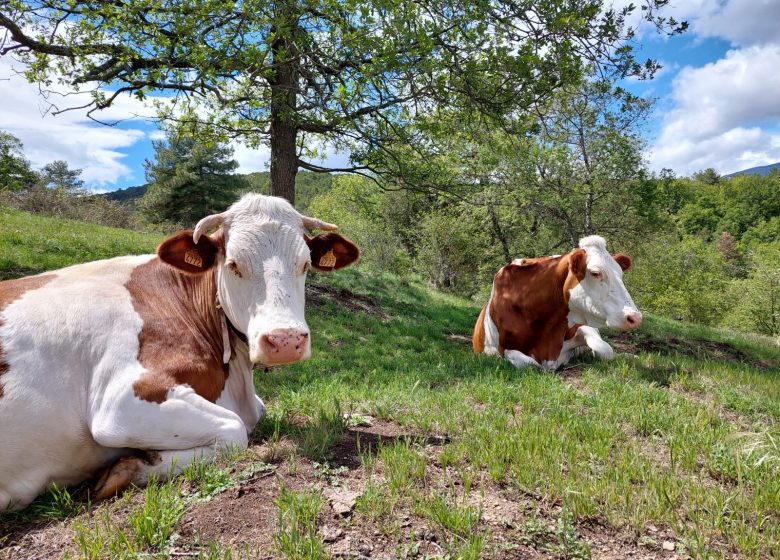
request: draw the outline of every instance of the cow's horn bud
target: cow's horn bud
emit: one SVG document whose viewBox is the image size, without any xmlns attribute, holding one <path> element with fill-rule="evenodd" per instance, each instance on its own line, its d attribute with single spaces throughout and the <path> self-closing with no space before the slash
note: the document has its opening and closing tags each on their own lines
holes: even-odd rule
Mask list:
<svg viewBox="0 0 780 560">
<path fill-rule="evenodd" d="M 219 227 L 223 223 L 225 218 L 224 214 L 220 213 L 207 216 L 199 221 L 196 226 L 193 233 L 193 241 L 197 244 L 201 235 L 205 234 L 209 230 Z"/>
<path fill-rule="evenodd" d="M 303 224 L 306 228 L 311 230 L 315 229 L 319 229 L 327 231 L 332 231 L 338 229 L 337 225 L 325 222 L 321 220 L 302 215 L 301 217 L 303 222 Z"/>
</svg>

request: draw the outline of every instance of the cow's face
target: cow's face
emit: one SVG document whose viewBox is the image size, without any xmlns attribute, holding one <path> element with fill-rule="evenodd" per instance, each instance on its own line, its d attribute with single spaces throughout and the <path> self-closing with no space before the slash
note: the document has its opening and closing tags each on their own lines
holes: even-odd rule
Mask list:
<svg viewBox="0 0 780 560">
<path fill-rule="evenodd" d="M 642 316 L 623 283 L 623 272 L 631 267 L 631 259 L 626 255 L 620 254 L 613 256 L 607 251 L 604 239 L 598 236 L 592 236 L 581 239 L 579 248 L 569 254 L 569 278 L 567 278 L 570 315 L 570 323 L 582 323 L 595 327 L 612 327 L 623 330 L 633 330 L 641 324 Z"/>
<path fill-rule="evenodd" d="M 359 251 L 353 243 L 337 234 L 328 233 L 312 237 L 305 236 L 304 225 L 332 230 L 336 227 L 301 215 L 284 199 L 248 193 L 223 213 L 207 217 L 200 221 L 191 236 L 194 248 L 201 252 L 214 245 L 217 290 L 219 301 L 227 317 L 236 328 L 247 336 L 250 360 L 254 363 L 275 365 L 307 359 L 310 355 L 310 333 L 304 316 L 305 284 L 306 275 L 311 267 L 327 271 L 347 266 L 357 259 Z M 206 231 L 216 227 L 220 229 L 212 236 L 205 235 Z"/>
</svg>

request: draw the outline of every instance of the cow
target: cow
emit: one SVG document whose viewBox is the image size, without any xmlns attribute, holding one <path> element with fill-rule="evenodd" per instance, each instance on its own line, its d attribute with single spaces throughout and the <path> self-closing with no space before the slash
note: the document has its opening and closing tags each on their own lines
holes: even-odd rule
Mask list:
<svg viewBox="0 0 780 560">
<path fill-rule="evenodd" d="M 249 193 L 224 212 L 203 218 L 193 230 L 179 232 L 162 241 L 154 255 L 128 256 L 81 264 L 0 284 L 0 510 L 22 508 L 51 485 L 68 486 L 96 477 L 95 498 L 111 497 L 130 485 L 144 486 L 153 476 L 159 480 L 178 473 L 193 460 L 208 460 L 225 447 L 245 448 L 252 430 L 265 413 L 264 402 L 254 393 L 253 364 L 278 365 L 308 359 L 311 351 L 310 333 L 304 315 L 305 278 L 310 267 L 328 272 L 354 263 L 360 252 L 351 241 L 333 232 L 336 226 L 300 214 L 284 199 Z M 310 237 L 305 229 L 320 229 L 326 232 Z"/>
<path fill-rule="evenodd" d="M 588 349 L 598 358 L 613 359 L 613 350 L 600 336 L 598 328 L 610 327 L 622 330 L 633 330 L 640 326 L 643 317 L 623 284 L 623 274 L 632 264 L 631 258 L 624 254 L 610 255 L 603 237 L 593 235 L 581 239 L 578 248 L 567 254 L 539 258 L 517 259 L 500 269 L 495 276 L 489 301 L 482 309 L 475 326 L 472 339 L 473 352 L 502 356 L 516 367 L 532 366 L 553 370 L 568 362 L 574 354 Z"/>
</svg>

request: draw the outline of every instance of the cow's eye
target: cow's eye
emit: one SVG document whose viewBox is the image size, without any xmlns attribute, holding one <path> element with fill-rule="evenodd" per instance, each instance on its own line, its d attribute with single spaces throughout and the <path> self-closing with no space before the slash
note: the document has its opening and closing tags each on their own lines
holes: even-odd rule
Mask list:
<svg viewBox="0 0 780 560">
<path fill-rule="evenodd" d="M 227 265 L 231 272 L 237 276 L 237 277 L 242 278 L 243 276 L 240 269 L 239 268 L 235 261 L 231 259 L 227 260 Z"/>
<path fill-rule="evenodd" d="M 595 279 L 600 280 L 602 279 L 602 272 L 597 270 L 591 270 L 590 273 L 591 277 Z"/>
</svg>

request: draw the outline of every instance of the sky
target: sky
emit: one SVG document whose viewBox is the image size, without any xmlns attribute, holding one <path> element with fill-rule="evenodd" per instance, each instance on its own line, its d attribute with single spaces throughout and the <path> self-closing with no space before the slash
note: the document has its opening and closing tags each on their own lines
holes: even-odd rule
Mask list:
<svg viewBox="0 0 780 560">
<path fill-rule="evenodd" d="M 645 159 L 649 170 L 671 169 L 680 177 L 711 167 L 721 174 L 780 161 L 780 24 L 780 0 L 673 0 L 662 13 L 690 23 L 690 30 L 683 35 L 669 38 L 642 27 L 638 35 L 639 56 L 658 59 L 664 67 L 654 80 L 628 83 L 633 92 L 656 99 L 655 110 L 644 130 L 646 144 Z M 121 121 L 113 127 L 92 122 L 82 110 L 68 111 L 55 116 L 50 109 L 51 102 L 60 108 L 82 105 L 84 94 L 42 97 L 37 85 L 28 84 L 17 72 L 23 69 L 7 57 L 0 57 L 0 128 L 23 141 L 25 154 L 36 169 L 54 160 L 66 160 L 72 168 L 80 168 L 87 187 L 99 193 L 144 183 L 143 160 L 153 158 L 152 140 L 162 137 L 152 118 L 155 111 L 128 97 L 120 98 L 112 108 L 99 114 L 102 121 Z M 233 145 L 241 173 L 266 170 L 269 157 L 268 149 L 252 150 L 240 144 Z M 347 157 L 343 154 L 329 154 L 324 163 L 343 165 Z"/>
</svg>

